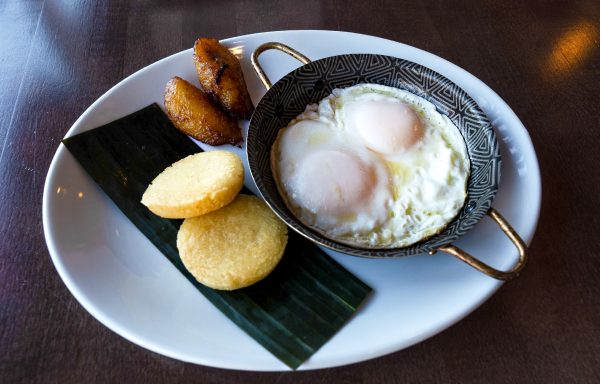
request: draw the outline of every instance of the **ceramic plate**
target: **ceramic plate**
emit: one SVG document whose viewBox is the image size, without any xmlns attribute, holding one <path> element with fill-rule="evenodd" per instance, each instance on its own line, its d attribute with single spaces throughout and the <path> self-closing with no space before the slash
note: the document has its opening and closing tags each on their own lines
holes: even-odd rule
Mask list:
<svg viewBox="0 0 600 384">
<path fill-rule="evenodd" d="M 208 302 L 124 216 L 92 181 L 62 144 L 52 161 L 45 184 L 43 203 L 43 219 L 46 241 L 57 271 L 76 299 L 98 320 L 123 337 L 147 349 L 183 361 L 223 368 L 263 371 L 277 371 L 289 369 L 238 328 Z M 368 302 L 339 333 L 300 368 L 305 370 L 343 365 L 373 358 L 405 348 L 448 328 L 486 301 L 502 284 L 478 272 L 450 256 L 439 253 L 433 256 L 421 255 L 391 260 L 365 259 L 328 252 L 339 262 L 374 288 L 375 293 Z M 257 46 L 268 41 L 278 41 L 294 47 L 312 59 L 349 53 L 375 53 L 407 59 L 435 70 L 460 86 L 477 102 L 493 123 L 499 141 L 503 161 L 501 183 L 493 206 L 502 213 L 528 244 L 535 233 L 541 202 L 541 186 L 538 162 L 527 131 L 508 105 L 486 85 L 464 70 L 430 53 L 399 43 L 365 35 L 327 31 L 286 31 L 255 34 L 228 39 L 223 42 L 240 57 L 249 90 L 256 105 L 265 91 L 250 64 L 250 55 Z M 153 102 L 161 104 L 164 84 L 175 75 L 197 82 L 190 49 L 163 59 L 135 73 L 115 86 L 90 106 L 68 131 L 68 136 L 96 127 L 135 111 Z M 517 251 L 489 219 L 485 218 L 456 244 L 493 266 L 508 269 L 517 261 Z M 279 52 L 271 51 L 263 54 L 260 59 L 273 82 L 300 65 L 295 60 Z M 256 192 L 247 171 L 246 184 Z M 243 149 L 230 148 L 244 157 Z"/>
</svg>

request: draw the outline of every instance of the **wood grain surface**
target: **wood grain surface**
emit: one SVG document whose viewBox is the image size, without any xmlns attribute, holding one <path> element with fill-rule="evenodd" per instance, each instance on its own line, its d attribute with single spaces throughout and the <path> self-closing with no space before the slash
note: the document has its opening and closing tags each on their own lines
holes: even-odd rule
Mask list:
<svg viewBox="0 0 600 384">
<path fill-rule="evenodd" d="M 179 382 L 227 383 L 386 383 L 399 382 L 446 383 L 600 383 L 600 180 L 600 96 L 600 4 L 597 0 L 503 1 L 314 1 L 116 1 L 4 0 L 0 2 L 0 258 L 0 383 L 156 383 Z M 89 315 L 65 288 L 48 255 L 42 228 L 42 191 L 48 167 L 62 137 L 80 114 L 96 99 L 121 79 L 158 59 L 190 47 L 197 36 L 223 38 L 256 32 L 289 29 L 324 29 L 349 31 L 375 35 L 412 45 L 448 59 L 483 80 L 510 105 L 528 129 L 540 160 L 543 184 L 543 199 L 540 223 L 530 250 L 530 263 L 521 277 L 505 286 L 470 316 L 437 336 L 405 350 L 377 359 L 339 368 L 307 372 L 255 373 L 223 370 L 183 363 L 148 351 L 116 335 Z"/>
</svg>

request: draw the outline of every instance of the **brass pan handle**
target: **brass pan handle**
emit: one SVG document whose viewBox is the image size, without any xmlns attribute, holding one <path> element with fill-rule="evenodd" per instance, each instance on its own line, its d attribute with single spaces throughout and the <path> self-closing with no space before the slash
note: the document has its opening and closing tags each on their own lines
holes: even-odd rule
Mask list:
<svg viewBox="0 0 600 384">
<path fill-rule="evenodd" d="M 251 57 L 251 62 L 260 79 L 268 91 L 272 86 L 272 84 L 261 66 L 258 61 L 259 55 L 265 51 L 272 49 L 276 49 L 288 54 L 296 59 L 300 61 L 304 64 L 307 64 L 311 62 L 311 60 L 296 50 L 288 46 L 281 43 L 275 42 L 269 42 L 263 44 L 256 48 Z"/>
<path fill-rule="evenodd" d="M 505 272 L 496 269 L 482 262 L 461 249 L 453 245 L 449 245 L 443 246 L 429 253 L 433 254 L 440 250 L 457 258 L 483 273 L 496 279 L 503 280 L 510 280 L 518 276 L 524 267 L 527 261 L 527 256 L 526 245 L 517 233 L 510 225 L 494 208 L 491 208 L 485 213 L 493 219 L 504 233 L 512 242 L 517 248 L 519 255 L 519 262 L 510 270 Z"/>
</svg>

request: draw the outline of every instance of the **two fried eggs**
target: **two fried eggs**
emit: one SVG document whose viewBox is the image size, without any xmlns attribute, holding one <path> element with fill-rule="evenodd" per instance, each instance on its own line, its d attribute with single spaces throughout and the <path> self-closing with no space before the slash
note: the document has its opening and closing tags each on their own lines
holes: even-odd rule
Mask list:
<svg viewBox="0 0 600 384">
<path fill-rule="evenodd" d="M 445 116 L 437 112 L 434 105 L 420 97 L 399 89 L 373 84 L 361 84 L 347 88 L 333 90 L 332 94 L 316 104 L 311 105 L 280 131 L 271 151 L 271 162 L 277 186 L 288 207 L 301 221 L 330 238 L 350 245 L 372 248 L 388 248 L 408 246 L 439 232 L 457 215 L 465 201 L 470 165 L 464 140 L 456 126 Z"/>
</svg>

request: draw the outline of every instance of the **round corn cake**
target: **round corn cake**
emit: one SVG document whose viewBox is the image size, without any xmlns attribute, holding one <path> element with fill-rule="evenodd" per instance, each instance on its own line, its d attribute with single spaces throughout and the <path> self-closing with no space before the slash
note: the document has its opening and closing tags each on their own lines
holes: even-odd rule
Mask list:
<svg viewBox="0 0 600 384">
<path fill-rule="evenodd" d="M 141 202 L 157 215 L 166 218 L 188 218 L 202 215 L 220 208 L 230 203 L 237 195 L 243 186 L 244 176 L 244 170 L 242 162 L 238 155 L 227 151 L 217 150 L 191 155 L 174 163 L 155 178 L 144 193 Z"/>
<path fill-rule="evenodd" d="M 177 238 L 177 245 L 181 259 L 188 270 L 199 282 L 214 289 L 231 290 L 242 288 L 257 282 L 267 276 L 275 267 L 282 257 L 287 241 L 287 227 L 260 198 L 240 194 L 232 203 L 220 209 L 198 217 L 186 219 L 181 226 Z"/>
</svg>

